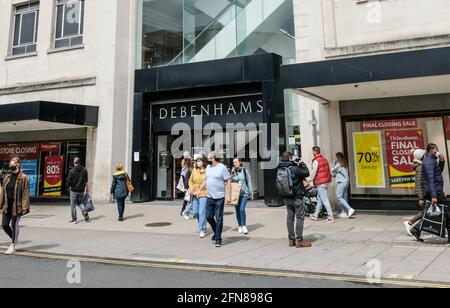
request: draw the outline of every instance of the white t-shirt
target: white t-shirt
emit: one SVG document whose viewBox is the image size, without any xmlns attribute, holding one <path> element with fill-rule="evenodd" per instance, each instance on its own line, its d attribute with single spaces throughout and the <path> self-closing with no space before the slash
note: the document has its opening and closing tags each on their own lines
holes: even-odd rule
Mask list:
<svg viewBox="0 0 450 308">
<path fill-rule="evenodd" d="M 227 167 L 220 163 L 216 167 L 208 166 L 206 170 L 206 185 L 208 192 L 209 198 L 216 199 L 220 199 L 225 198 L 225 182 L 229 180 L 230 176 Z"/>
</svg>

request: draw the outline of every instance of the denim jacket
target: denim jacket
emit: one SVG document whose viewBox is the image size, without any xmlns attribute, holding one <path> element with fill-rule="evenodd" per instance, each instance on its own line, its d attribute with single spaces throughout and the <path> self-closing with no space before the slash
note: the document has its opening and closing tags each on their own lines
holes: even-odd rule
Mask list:
<svg viewBox="0 0 450 308">
<path fill-rule="evenodd" d="M 349 175 L 348 168 L 341 166 L 342 165 L 338 162 L 335 162 L 331 170 L 333 175 L 335 178 L 337 183 L 344 183 L 349 182 Z"/>
</svg>

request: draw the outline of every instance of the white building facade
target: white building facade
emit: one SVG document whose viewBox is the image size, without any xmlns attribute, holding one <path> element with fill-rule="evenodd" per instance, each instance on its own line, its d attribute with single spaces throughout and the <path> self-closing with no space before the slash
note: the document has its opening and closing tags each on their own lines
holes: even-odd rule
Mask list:
<svg viewBox="0 0 450 308">
<path fill-rule="evenodd" d="M 450 4 L 444 0 L 431 1 L 413 0 L 320 0 L 295 0 L 294 4 L 295 12 L 296 46 L 297 64 L 284 66 L 282 70 L 282 77 L 285 87 L 298 94 L 301 118 L 302 150 L 307 161 L 311 160 L 311 149 L 315 139 L 328 158 L 333 159 L 336 152 L 343 152 L 349 156 L 351 179 L 351 201 L 357 208 L 372 209 L 410 209 L 415 207 L 414 182 L 410 151 L 415 148 L 423 148 L 429 143 L 436 143 L 448 161 L 448 149 L 450 145 L 450 100 L 449 65 L 450 21 L 447 17 L 450 12 Z M 311 110 L 317 116 L 317 134 L 311 124 Z M 447 167 L 444 173 L 447 193 L 449 193 L 449 172 Z"/>
<path fill-rule="evenodd" d="M 0 111 L 0 155 L 1 167 L 5 171 L 10 156 L 19 156 L 32 180 L 30 191 L 34 199 L 59 200 L 69 196 L 65 186 L 65 179 L 76 155 L 81 157 L 89 172 L 89 187 L 94 199 L 99 202 L 109 202 L 111 178 L 115 163 L 128 163 L 128 155 L 131 143 L 130 129 L 132 101 L 131 91 L 134 73 L 134 47 L 130 28 L 134 1 L 88 0 L 44 0 L 38 1 L 0 0 Z"/>
</svg>

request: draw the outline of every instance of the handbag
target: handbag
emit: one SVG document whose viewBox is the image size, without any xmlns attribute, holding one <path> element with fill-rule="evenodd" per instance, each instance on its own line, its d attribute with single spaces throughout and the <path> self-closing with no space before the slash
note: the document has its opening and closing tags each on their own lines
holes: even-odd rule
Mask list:
<svg viewBox="0 0 450 308">
<path fill-rule="evenodd" d="M 186 192 L 186 188 L 184 184 L 184 180 L 183 176 L 181 176 L 179 181 L 177 187 L 176 187 L 178 191 L 182 192 Z"/>
<path fill-rule="evenodd" d="M 226 186 L 226 190 L 225 205 L 234 206 L 235 206 L 239 205 L 239 201 L 241 192 L 242 185 L 238 183 L 228 183 Z"/>
<path fill-rule="evenodd" d="M 89 193 L 86 193 L 83 199 L 83 204 L 86 212 L 91 212 L 95 210 L 95 208 L 93 204 L 92 200 Z"/>
<path fill-rule="evenodd" d="M 132 193 L 135 189 L 133 185 L 132 184 L 131 180 L 128 174 L 126 174 L 126 179 L 127 179 L 126 183 L 128 191 L 128 192 Z"/>
<path fill-rule="evenodd" d="M 188 191 L 187 191 L 184 198 L 184 201 L 191 202 L 192 197 L 190 192 Z"/>
<path fill-rule="evenodd" d="M 435 205 L 428 201 L 427 202 L 424 211 L 423 218 L 421 224 L 421 231 L 429 233 L 438 236 L 442 238 L 446 238 L 446 205 Z"/>
</svg>

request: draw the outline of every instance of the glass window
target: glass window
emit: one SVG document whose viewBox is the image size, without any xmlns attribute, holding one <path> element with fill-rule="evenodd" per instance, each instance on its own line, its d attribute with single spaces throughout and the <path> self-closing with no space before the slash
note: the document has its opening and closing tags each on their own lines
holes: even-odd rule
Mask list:
<svg viewBox="0 0 450 308">
<path fill-rule="evenodd" d="M 442 152 L 446 153 L 448 162 L 448 155 L 445 150 L 449 141 L 443 129 L 444 125 L 442 117 L 432 117 L 428 118 L 406 118 L 382 120 L 370 120 L 346 123 L 348 152 L 350 164 L 352 197 L 382 198 L 393 197 L 410 199 L 415 197 L 415 171 L 413 167 L 413 150 L 418 149 L 426 149 L 427 144 L 436 143 Z M 446 191 L 448 191 L 450 181 L 448 169 L 445 170 L 444 175 Z"/>
<path fill-rule="evenodd" d="M 59 48 L 80 45 L 83 43 L 84 19 L 84 0 L 57 0 L 55 35 L 55 48 Z"/>
<path fill-rule="evenodd" d="M 38 28 L 39 8 L 39 3 L 30 3 L 30 4 L 18 6 L 15 9 L 14 24 L 14 28 L 12 50 L 12 55 L 17 55 L 29 53 L 36 51 L 37 35 Z"/>
<path fill-rule="evenodd" d="M 283 56 L 286 64 L 288 59 L 295 60 L 295 40 L 293 10 L 293 0 L 219 0 L 215 1 L 205 0 L 139 0 L 138 30 L 138 49 L 141 53 L 138 57 L 137 68 L 148 68 L 156 66 L 188 63 L 265 53 L 275 53 Z"/>
</svg>

